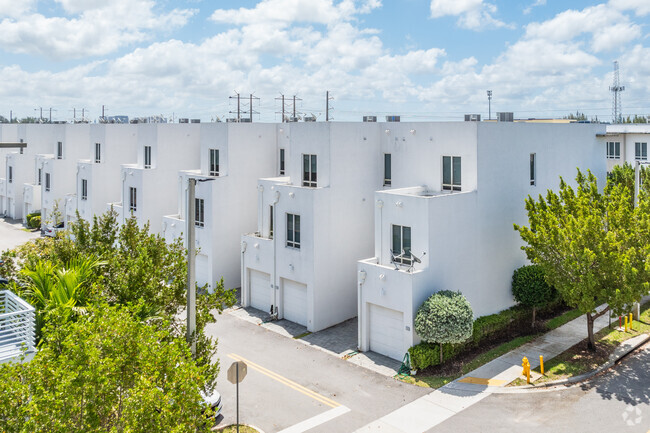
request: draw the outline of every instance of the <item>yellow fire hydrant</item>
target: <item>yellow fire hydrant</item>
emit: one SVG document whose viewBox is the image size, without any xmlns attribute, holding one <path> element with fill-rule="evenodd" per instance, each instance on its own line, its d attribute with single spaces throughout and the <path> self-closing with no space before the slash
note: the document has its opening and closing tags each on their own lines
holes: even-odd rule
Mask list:
<svg viewBox="0 0 650 433">
<path fill-rule="evenodd" d="M 527 384 L 530 384 L 530 364 L 526 356 L 522 360 L 522 366 L 523 368 L 522 375 L 525 375 L 527 379 Z"/>
</svg>

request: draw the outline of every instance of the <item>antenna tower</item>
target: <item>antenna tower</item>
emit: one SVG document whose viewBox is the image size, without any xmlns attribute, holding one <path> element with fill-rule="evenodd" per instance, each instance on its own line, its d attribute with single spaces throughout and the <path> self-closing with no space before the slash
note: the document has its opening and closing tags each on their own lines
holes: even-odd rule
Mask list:
<svg viewBox="0 0 650 433">
<path fill-rule="evenodd" d="M 625 86 L 620 86 L 619 71 L 619 66 L 618 61 L 614 61 L 613 85 L 608 88 L 613 93 L 612 110 L 612 123 L 622 123 L 622 113 L 621 98 L 620 93 L 625 90 Z"/>
</svg>

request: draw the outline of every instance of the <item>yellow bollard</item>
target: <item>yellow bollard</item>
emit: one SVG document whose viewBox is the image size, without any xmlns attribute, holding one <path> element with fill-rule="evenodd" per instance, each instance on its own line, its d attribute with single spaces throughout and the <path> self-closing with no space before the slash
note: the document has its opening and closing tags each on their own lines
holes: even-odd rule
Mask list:
<svg viewBox="0 0 650 433">
<path fill-rule="evenodd" d="M 627 314 L 624 318 L 624 328 L 625 332 L 628 332 L 628 318 Z"/>
<path fill-rule="evenodd" d="M 633 323 L 633 314 L 631 313 L 629 313 L 629 326 L 630 330 L 633 330 L 632 321 Z"/>
<path fill-rule="evenodd" d="M 527 369 L 527 365 L 529 365 L 529 363 L 527 357 L 524 357 L 522 360 L 522 365 L 523 369 L 522 371 L 522 375 L 526 375 Z"/>
<path fill-rule="evenodd" d="M 530 366 L 528 363 L 526 373 L 527 380 L 527 384 L 530 384 Z"/>
<path fill-rule="evenodd" d="M 541 355 L 539 356 L 540 360 L 540 370 L 542 375 L 544 375 L 544 367 L 543 356 Z"/>
</svg>

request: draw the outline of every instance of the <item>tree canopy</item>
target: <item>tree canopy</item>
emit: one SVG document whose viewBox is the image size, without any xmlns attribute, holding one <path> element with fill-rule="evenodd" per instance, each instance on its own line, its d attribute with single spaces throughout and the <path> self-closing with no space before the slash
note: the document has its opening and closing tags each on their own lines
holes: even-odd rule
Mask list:
<svg viewBox="0 0 650 433">
<path fill-rule="evenodd" d="M 541 196 L 536 200 L 530 197 L 525 200 L 530 227 L 514 225 L 526 244 L 522 247 L 529 259 L 543 268 L 548 283 L 554 286 L 565 302 L 586 314 L 590 349 L 594 347 L 593 321 L 610 309 L 617 315 L 627 312 L 633 302 L 638 301 L 648 290 L 648 280 L 650 268 L 650 228 L 648 195 L 644 190 L 641 195 L 640 206 L 635 209 L 630 197 L 631 191 L 624 183 L 611 183 L 601 192 L 598 187 L 596 177 L 590 172 L 584 174 L 578 170 L 576 190 L 561 178 L 559 194 L 548 190 L 546 197 Z M 604 303 L 608 306 L 597 312 L 597 307 Z"/>
</svg>

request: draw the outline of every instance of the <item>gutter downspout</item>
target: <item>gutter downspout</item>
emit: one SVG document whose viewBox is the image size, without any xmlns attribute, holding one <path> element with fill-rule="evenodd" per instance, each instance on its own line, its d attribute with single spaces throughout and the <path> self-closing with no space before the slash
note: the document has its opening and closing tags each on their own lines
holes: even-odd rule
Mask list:
<svg viewBox="0 0 650 433">
<path fill-rule="evenodd" d="M 380 199 L 376 201 L 376 205 L 379 210 L 379 226 L 380 248 L 379 257 L 377 257 L 377 262 L 378 264 L 382 262 L 381 260 L 384 253 L 383 248 L 383 210 L 384 202 Z"/>
<path fill-rule="evenodd" d="M 245 295 L 244 292 L 245 283 L 244 285 L 245 269 L 245 254 L 247 247 L 246 241 L 241 241 L 240 247 L 241 249 L 241 265 L 240 288 L 240 297 L 241 295 L 240 303 L 248 305 L 250 304 L 248 298 L 245 303 L 243 299 L 246 295 L 247 298 L 249 297 L 249 292 L 247 288 Z"/>
<path fill-rule="evenodd" d="M 365 317 L 362 313 L 362 298 L 361 294 L 362 286 L 364 283 L 367 275 L 365 270 L 360 270 L 358 273 L 358 295 L 357 299 L 358 305 L 358 342 L 357 349 L 361 352 L 362 342 L 362 317 L 365 321 Z"/>
<path fill-rule="evenodd" d="M 280 197 L 280 192 L 276 190 L 274 195 L 273 208 L 273 271 L 273 281 L 272 285 L 273 293 L 273 301 L 274 311 L 271 313 L 275 313 L 275 317 L 277 318 L 278 312 L 278 296 L 277 292 L 278 288 L 277 279 L 277 232 L 275 229 L 277 219 L 276 216 L 277 211 L 276 206 L 279 201 Z"/>
</svg>

